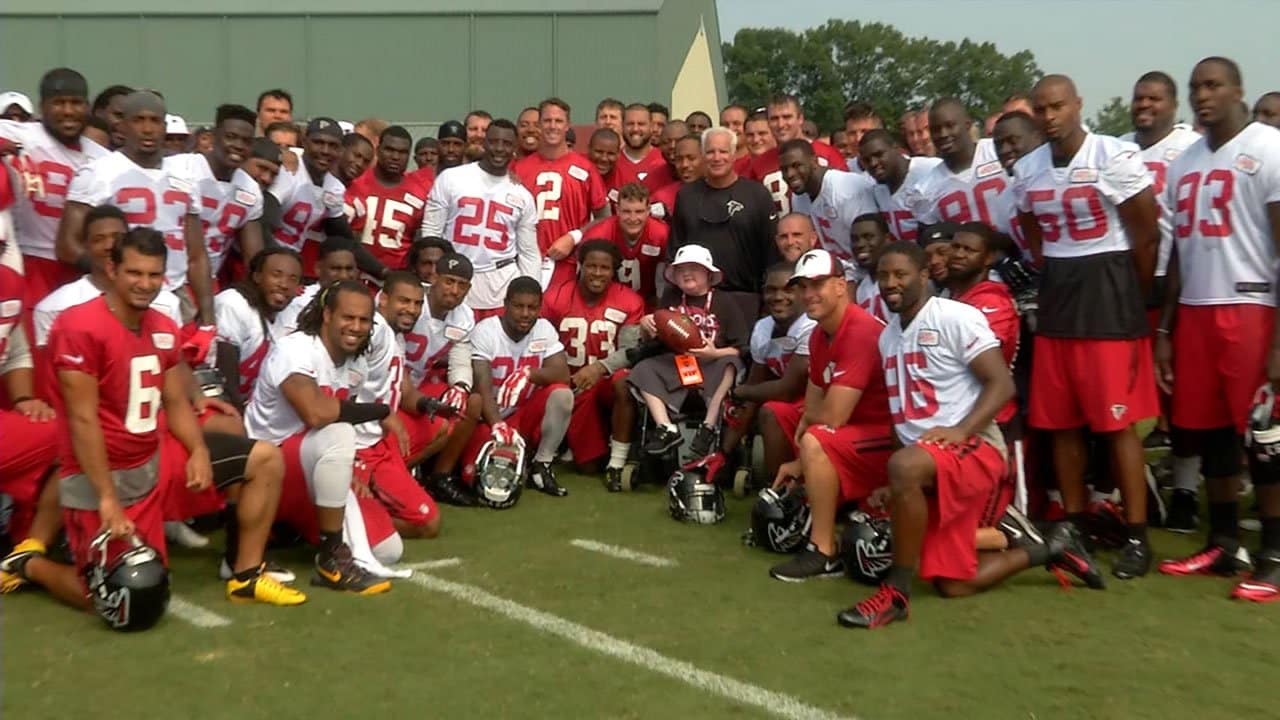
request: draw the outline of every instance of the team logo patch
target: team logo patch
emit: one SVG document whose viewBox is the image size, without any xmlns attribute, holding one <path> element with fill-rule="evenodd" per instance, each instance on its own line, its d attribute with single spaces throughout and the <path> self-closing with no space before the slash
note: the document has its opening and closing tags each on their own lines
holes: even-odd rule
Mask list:
<svg viewBox="0 0 1280 720">
<path fill-rule="evenodd" d="M 354 388 L 357 387 L 363 383 L 363 374 L 355 370 L 348 370 L 348 387 Z"/>
<path fill-rule="evenodd" d="M 323 202 L 325 205 L 330 207 L 335 206 L 340 206 L 344 203 L 342 197 L 331 191 L 326 191 L 323 195 Z"/>
<path fill-rule="evenodd" d="M 823 371 L 823 378 L 825 383 L 830 384 L 830 383 L 835 375 L 834 371 L 835 367 L 835 363 L 830 361 Z"/>
<path fill-rule="evenodd" d="M 838 213 L 835 207 L 831 206 L 827 206 L 825 209 L 824 214 L 828 219 L 834 219 L 838 217 Z"/>
<path fill-rule="evenodd" d="M 1173 148 L 1169 148 L 1164 152 L 1163 157 L 1166 162 L 1171 162 L 1177 158 L 1180 154 L 1180 150 Z"/>
<path fill-rule="evenodd" d="M 242 205 L 249 206 L 253 206 L 258 198 L 251 192 L 243 190 L 238 190 L 235 195 L 235 201 Z"/>
<path fill-rule="evenodd" d="M 1070 183 L 1075 184 L 1092 183 L 1097 182 L 1099 175 L 1099 171 L 1094 168 L 1076 168 L 1071 171 L 1068 179 Z"/>
<path fill-rule="evenodd" d="M 798 341 L 794 338 L 789 336 L 785 336 L 774 340 L 775 345 L 783 352 L 792 352 L 798 347 Z"/>
<path fill-rule="evenodd" d="M 450 325 L 445 327 L 444 332 L 445 338 L 452 341 L 458 341 L 463 339 L 466 337 L 467 333 L 465 329 L 460 327 Z"/>
<path fill-rule="evenodd" d="M 648 176 L 648 172 L 639 172 L 641 173 L 637 173 L 637 178 L 642 181 Z"/>
<path fill-rule="evenodd" d="M 984 164 L 975 169 L 975 176 L 980 179 L 1005 172 L 1000 162 L 996 160 Z"/>
<path fill-rule="evenodd" d="M 619 198 L 619 194 L 617 189 L 610 189 L 608 193 L 608 198 L 610 202 L 617 203 Z"/>
<path fill-rule="evenodd" d="M 920 346 L 927 347 L 938 346 L 940 341 L 938 330 L 923 328 L 917 333 L 917 341 Z"/>
<path fill-rule="evenodd" d="M 173 333 L 152 333 L 152 342 L 155 347 L 160 350 L 169 350 L 173 348 L 175 343 L 175 339 Z"/>
<path fill-rule="evenodd" d="M 603 314 L 604 318 L 618 324 L 620 324 L 624 322 L 626 318 L 626 314 L 621 310 L 611 307 L 609 307 L 604 310 Z"/>
<path fill-rule="evenodd" d="M 170 176 L 168 180 L 171 187 L 182 192 L 189 193 L 192 189 L 192 185 L 188 182 L 180 178 Z"/>
<path fill-rule="evenodd" d="M 740 202 L 736 200 L 729 200 L 726 204 L 726 209 L 729 216 L 733 217 L 739 212 L 745 209 L 745 206 Z"/>
<path fill-rule="evenodd" d="M 580 181 L 584 182 L 588 180 L 589 174 L 587 170 L 576 165 L 571 165 L 567 171 L 570 176 Z"/>
<path fill-rule="evenodd" d="M 547 349 L 547 341 L 540 339 L 531 341 L 528 347 L 529 352 L 532 353 L 539 354 L 543 352 Z"/>
<path fill-rule="evenodd" d="M 662 249 L 657 246 L 646 244 L 640 246 L 640 254 L 652 257 L 659 257 Z"/>
<path fill-rule="evenodd" d="M 1127 413 L 1127 406 L 1122 404 L 1114 404 L 1110 406 L 1110 411 L 1114 419 L 1119 420 Z"/>
<path fill-rule="evenodd" d="M 0 318 L 9 318 L 17 316 L 21 312 L 22 304 L 20 300 L 13 299 L 0 302 Z"/>
<path fill-rule="evenodd" d="M 1251 176 L 1257 173 L 1261 166 L 1262 162 L 1247 154 L 1239 154 L 1235 159 L 1233 166 L 1236 169 Z"/>
</svg>

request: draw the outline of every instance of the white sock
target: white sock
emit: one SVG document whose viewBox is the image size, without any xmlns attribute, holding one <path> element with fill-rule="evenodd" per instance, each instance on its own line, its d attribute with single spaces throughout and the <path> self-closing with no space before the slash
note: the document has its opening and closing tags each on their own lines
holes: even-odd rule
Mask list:
<svg viewBox="0 0 1280 720">
<path fill-rule="evenodd" d="M 1090 496 L 1090 503 L 1100 503 L 1109 499 L 1110 499 L 1110 494 L 1099 491 L 1095 489 L 1091 489 Z"/>
<path fill-rule="evenodd" d="M 669 423 L 665 424 L 660 424 L 661 428 L 668 430 L 672 432 L 678 432 L 678 427 L 674 424 Z"/>
<path fill-rule="evenodd" d="M 610 439 L 610 455 L 607 468 L 620 468 L 624 467 L 630 452 L 631 442 L 622 442 Z"/>
<path fill-rule="evenodd" d="M 1173 479 L 1175 489 L 1187 490 L 1197 494 L 1200 484 L 1200 472 L 1201 458 L 1197 456 L 1183 458 L 1174 456 L 1173 461 Z"/>
</svg>

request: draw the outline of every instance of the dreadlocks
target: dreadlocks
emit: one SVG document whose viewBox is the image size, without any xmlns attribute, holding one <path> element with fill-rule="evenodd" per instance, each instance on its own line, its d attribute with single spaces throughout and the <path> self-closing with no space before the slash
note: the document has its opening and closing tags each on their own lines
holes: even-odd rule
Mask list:
<svg viewBox="0 0 1280 720">
<path fill-rule="evenodd" d="M 241 294 L 252 308 L 259 312 L 265 312 L 265 302 L 260 289 L 253 278 L 262 271 L 268 258 L 275 255 L 287 255 L 293 258 L 299 263 L 300 268 L 302 264 L 300 254 L 290 248 L 276 245 L 268 247 L 257 253 L 249 263 L 246 275 L 232 286 Z"/>
<path fill-rule="evenodd" d="M 323 325 L 325 311 L 333 311 L 336 307 L 339 296 L 344 293 L 356 293 L 370 298 L 367 288 L 359 282 L 351 280 L 337 282 L 321 289 L 312 300 L 301 312 L 297 320 L 297 331 L 314 336 L 319 336 Z M 368 350 L 371 335 L 364 340 L 352 356 L 362 355 Z"/>
</svg>

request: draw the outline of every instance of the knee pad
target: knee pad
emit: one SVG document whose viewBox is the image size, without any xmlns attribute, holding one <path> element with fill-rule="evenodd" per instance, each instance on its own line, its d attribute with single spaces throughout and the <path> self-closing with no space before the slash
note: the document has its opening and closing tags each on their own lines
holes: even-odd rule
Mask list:
<svg viewBox="0 0 1280 720">
<path fill-rule="evenodd" d="M 394 533 L 371 548 L 372 553 L 375 559 L 380 563 L 384 565 L 393 565 L 399 562 L 403 554 L 404 545 L 399 533 Z"/>
<path fill-rule="evenodd" d="M 301 463 L 315 503 L 318 507 L 335 508 L 344 506 L 350 488 L 352 471 L 355 457 L 355 435 L 353 426 L 348 423 L 333 423 L 312 431 L 303 439 L 300 450 Z"/>
<path fill-rule="evenodd" d="M 547 399 L 545 408 L 547 413 L 558 413 L 567 418 L 572 412 L 574 401 L 574 396 L 572 391 L 568 387 L 562 386 L 551 391 Z"/>
<path fill-rule="evenodd" d="M 1200 451 L 1202 459 L 1202 472 L 1206 478 L 1225 478 L 1237 476 L 1242 471 L 1240 439 L 1234 428 L 1221 428 L 1199 432 Z M 1276 477 L 1280 481 L 1280 473 Z"/>
</svg>

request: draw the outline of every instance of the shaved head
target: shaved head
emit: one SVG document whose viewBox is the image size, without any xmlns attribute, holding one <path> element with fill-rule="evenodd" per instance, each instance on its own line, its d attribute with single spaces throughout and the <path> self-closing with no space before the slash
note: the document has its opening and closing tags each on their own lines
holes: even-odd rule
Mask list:
<svg viewBox="0 0 1280 720">
<path fill-rule="evenodd" d="M 1068 76 L 1055 74 L 1046 76 L 1037 83 L 1032 92 L 1032 104 L 1034 116 L 1041 126 L 1047 139 L 1059 150 L 1073 153 L 1078 147 L 1077 141 L 1082 142 L 1085 131 L 1081 125 L 1082 102 L 1073 81 Z"/>
<path fill-rule="evenodd" d="M 1051 89 L 1064 90 L 1069 96 L 1078 98 L 1078 92 L 1073 80 L 1068 76 L 1060 74 L 1050 74 L 1041 79 L 1033 88 L 1033 96 L 1043 90 Z"/>
</svg>

